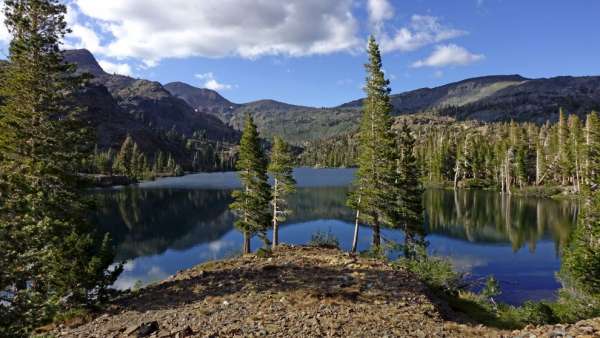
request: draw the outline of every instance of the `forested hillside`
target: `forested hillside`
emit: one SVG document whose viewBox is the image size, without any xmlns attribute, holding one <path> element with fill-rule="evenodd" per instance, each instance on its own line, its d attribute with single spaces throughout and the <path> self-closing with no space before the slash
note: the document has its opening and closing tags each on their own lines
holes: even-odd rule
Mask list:
<svg viewBox="0 0 600 338">
<path fill-rule="evenodd" d="M 111 174 L 115 173 L 131 175 L 135 171 L 138 178 L 144 177 L 143 173 L 158 167 L 160 172 L 154 174 L 167 174 L 175 169 L 175 163 L 185 170 L 210 170 L 232 168 L 231 149 L 238 139 L 240 134 L 213 116 L 193 109 L 184 101 L 171 95 L 160 83 L 118 75 L 112 75 L 104 72 L 91 53 L 86 50 L 67 50 L 65 54 L 65 61 L 77 65 L 78 73 L 90 75 L 91 79 L 84 89 L 76 94 L 78 103 L 83 107 L 83 119 L 89 122 L 96 134 L 97 156 L 88 169 L 93 173 Z M 124 144 L 128 135 L 131 140 L 131 153 L 135 144 L 136 154 L 121 155 L 127 159 L 141 157 L 132 163 L 124 164 L 116 164 L 118 155 L 121 149 L 125 150 Z M 174 164 L 168 168 L 168 158 L 172 158 Z M 142 165 L 142 161 L 146 163 L 144 168 L 132 168 Z"/>
</svg>

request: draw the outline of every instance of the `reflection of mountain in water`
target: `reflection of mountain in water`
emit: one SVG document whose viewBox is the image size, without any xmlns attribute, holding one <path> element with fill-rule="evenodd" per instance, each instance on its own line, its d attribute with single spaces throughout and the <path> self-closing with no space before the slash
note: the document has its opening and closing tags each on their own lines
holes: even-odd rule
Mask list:
<svg viewBox="0 0 600 338">
<path fill-rule="evenodd" d="M 534 252 L 537 241 L 543 239 L 553 239 L 558 248 L 565 243 L 576 220 L 578 209 L 577 204 L 571 201 L 559 201 L 548 199 L 518 197 L 500 194 L 496 192 L 469 190 L 450 191 L 446 190 L 430 190 L 425 193 L 426 217 L 429 232 L 470 241 L 484 243 L 512 243 L 513 250 L 517 250 L 527 244 L 530 250 Z"/>
<path fill-rule="evenodd" d="M 234 218 L 227 205 L 231 202 L 231 190 L 173 189 L 142 189 L 133 187 L 128 189 L 100 191 L 95 194 L 100 209 L 94 217 L 97 224 L 111 233 L 117 245 L 118 260 L 163 253 L 169 248 L 181 250 L 219 239 L 232 229 Z M 534 251 L 537 240 L 551 238 L 560 246 L 566 241 L 577 213 L 577 206 L 573 202 L 502 196 L 496 192 L 428 190 L 424 197 L 428 232 L 448 237 L 483 243 L 510 243 L 515 250 L 527 245 Z M 296 193 L 290 196 L 290 206 L 292 213 L 284 224 L 293 224 L 322 219 L 335 219 L 353 223 L 355 213 L 345 203 L 349 187 L 307 187 L 298 189 Z"/>
<path fill-rule="evenodd" d="M 117 244 L 118 260 L 161 253 L 170 248 L 179 249 L 184 249 L 215 240 L 221 237 L 231 229 L 233 222 L 233 216 L 228 210 L 228 206 L 231 201 L 231 190 L 182 190 L 160 189 L 131 189 L 103 191 L 96 194 L 99 209 L 95 217 L 96 221 L 105 231 L 109 231 Z"/>
</svg>

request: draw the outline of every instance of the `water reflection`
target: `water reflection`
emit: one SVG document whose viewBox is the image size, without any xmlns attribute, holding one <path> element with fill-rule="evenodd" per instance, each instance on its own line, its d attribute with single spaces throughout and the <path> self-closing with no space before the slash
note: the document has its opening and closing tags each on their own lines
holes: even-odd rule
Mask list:
<svg viewBox="0 0 600 338">
<path fill-rule="evenodd" d="M 475 243 L 510 243 L 514 252 L 526 245 L 531 252 L 535 252 L 537 241 L 550 239 L 555 242 L 557 250 L 565 244 L 576 219 L 578 208 L 577 204 L 571 201 L 509 196 L 490 191 L 468 190 L 451 191 L 447 190 L 427 190 L 424 196 L 428 232 L 449 237 L 462 239 Z"/>
<path fill-rule="evenodd" d="M 513 303 L 519 303 L 526 299 L 550 298 L 559 286 L 553 276 L 560 266 L 558 251 L 566 241 L 575 221 L 578 209 L 575 202 L 504 196 L 495 192 L 471 191 L 427 190 L 424 197 L 426 213 L 425 221 L 432 252 L 451 258 L 458 268 L 470 272 L 476 277 L 494 274 L 501 280 L 504 289 L 503 300 Z M 118 261 L 127 261 L 125 271 L 115 286 L 121 288 L 131 287 L 137 280 L 148 282 L 164 278 L 178 270 L 190 267 L 203 261 L 225 257 L 239 251 L 241 236 L 233 227 L 233 215 L 228 208 L 231 198 L 231 190 L 237 186 L 235 173 L 196 175 L 134 187 L 93 192 L 99 207 L 93 218 L 95 222 L 112 234 L 117 246 Z M 345 249 L 350 247 L 354 214 L 345 204 L 353 172 L 349 170 L 314 170 L 304 169 L 295 173 L 300 186 L 289 202 L 293 212 L 281 229 L 281 241 L 289 243 L 306 243 L 314 231 L 333 231 Z M 362 228 L 358 249 L 365 250 L 369 245 L 370 231 Z M 402 232 L 387 229 L 383 234 L 385 238 L 402 241 Z M 260 246 L 259 240 L 255 238 L 254 249 Z"/>
</svg>

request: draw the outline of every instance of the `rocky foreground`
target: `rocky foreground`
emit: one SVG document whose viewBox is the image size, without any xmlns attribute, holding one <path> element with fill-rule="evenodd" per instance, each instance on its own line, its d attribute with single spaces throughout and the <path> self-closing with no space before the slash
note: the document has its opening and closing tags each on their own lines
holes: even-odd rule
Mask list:
<svg viewBox="0 0 600 338">
<path fill-rule="evenodd" d="M 530 327 L 520 331 L 502 331 L 477 325 L 454 313 L 443 303 L 435 299 L 413 275 L 382 262 L 353 256 L 334 249 L 283 246 L 267 258 L 249 255 L 233 259 L 207 263 L 179 273 L 162 282 L 115 300 L 106 313 L 98 315 L 94 320 L 76 327 L 61 326 L 53 333 L 60 337 L 237 337 L 258 336 L 294 337 L 413 337 L 560 337 L 575 336 L 600 337 L 600 319 L 569 325 Z"/>
</svg>

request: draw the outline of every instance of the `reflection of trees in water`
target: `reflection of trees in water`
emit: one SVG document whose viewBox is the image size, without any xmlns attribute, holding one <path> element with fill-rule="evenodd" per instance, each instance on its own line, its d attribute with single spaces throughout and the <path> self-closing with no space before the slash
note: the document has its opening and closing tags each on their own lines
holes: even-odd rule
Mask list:
<svg viewBox="0 0 600 338">
<path fill-rule="evenodd" d="M 93 219 L 102 229 L 111 233 L 118 247 L 118 260 L 161 253 L 169 248 L 184 249 L 219 239 L 233 228 L 233 216 L 227 207 L 231 201 L 231 190 L 130 189 L 99 191 L 94 194 L 98 203 L 98 210 Z M 531 251 L 535 249 L 536 241 L 550 234 L 557 244 L 557 248 L 565 243 L 577 215 L 577 204 L 570 201 L 560 201 L 504 196 L 494 192 L 429 190 L 424 194 L 427 232 L 468 240 L 472 242 L 511 243 L 515 250 L 527 244 Z M 299 223 L 321 219 L 336 219 L 353 223 L 354 216 L 352 210 L 344 204 L 349 188 L 345 187 L 298 188 L 296 193 L 290 196 L 290 207 L 293 212 L 285 224 Z"/>
<path fill-rule="evenodd" d="M 320 187 L 316 188 L 312 187 L 310 188 L 298 188 L 296 192 L 289 197 L 289 203 L 292 213 L 288 218 L 286 224 L 300 223 L 312 220 L 323 219 L 335 219 L 352 222 L 353 220 L 353 212 L 346 204 L 347 195 L 349 191 L 349 187 Z"/>
<path fill-rule="evenodd" d="M 95 194 L 98 207 L 98 211 L 94 216 L 94 221 L 104 230 L 110 232 L 117 245 L 118 259 L 126 259 L 140 256 L 160 253 L 169 248 L 185 249 L 198 244 L 212 241 L 221 237 L 232 228 L 233 218 L 227 207 L 231 201 L 231 190 L 199 190 L 143 189 L 130 189 L 103 191 Z"/>
<path fill-rule="evenodd" d="M 440 190 L 430 190 L 425 193 L 424 198 L 429 231 L 475 242 L 510 242 L 515 251 L 527 244 L 531 251 L 535 250 L 536 242 L 546 236 L 550 235 L 556 243 L 558 248 L 565 243 L 576 219 L 578 208 L 577 203 L 570 201 L 558 201 L 547 199 L 520 197 L 499 194 L 494 192 L 467 190 L 452 191 Z"/>
</svg>

